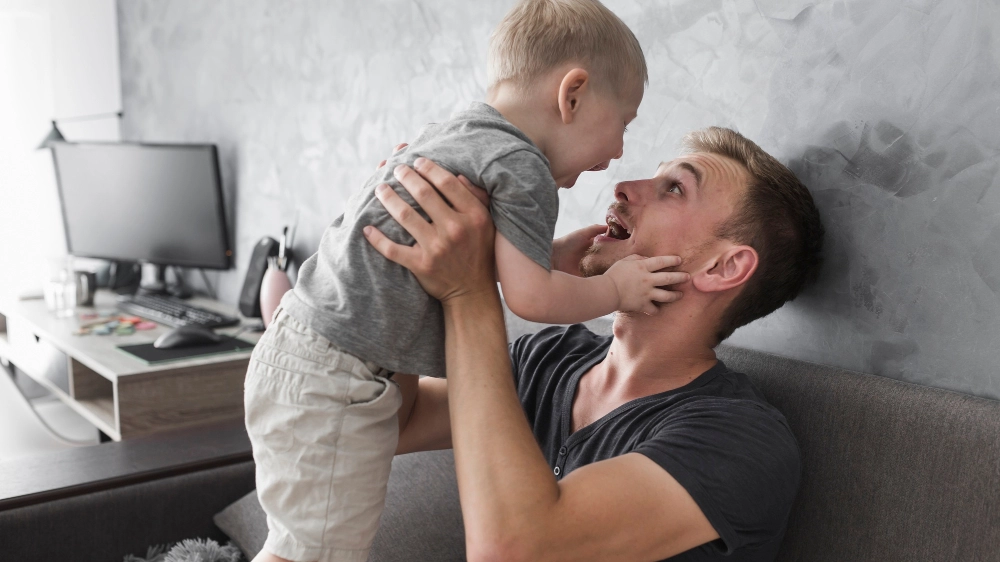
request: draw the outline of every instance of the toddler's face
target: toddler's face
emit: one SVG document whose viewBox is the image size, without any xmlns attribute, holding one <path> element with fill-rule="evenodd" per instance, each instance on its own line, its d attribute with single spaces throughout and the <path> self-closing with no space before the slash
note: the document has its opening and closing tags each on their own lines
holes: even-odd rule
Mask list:
<svg viewBox="0 0 1000 562">
<path fill-rule="evenodd" d="M 573 186 L 580 174 L 586 171 L 597 171 L 606 169 L 612 159 L 621 158 L 623 151 L 623 137 L 626 125 L 634 119 L 642 97 L 641 89 L 637 94 L 623 96 L 600 92 L 594 92 L 565 135 L 561 135 L 550 160 L 557 185 L 568 188 Z"/>
</svg>

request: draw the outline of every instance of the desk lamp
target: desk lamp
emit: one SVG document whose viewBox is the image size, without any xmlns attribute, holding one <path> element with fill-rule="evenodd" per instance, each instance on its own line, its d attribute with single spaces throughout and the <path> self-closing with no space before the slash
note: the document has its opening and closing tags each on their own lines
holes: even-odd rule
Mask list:
<svg viewBox="0 0 1000 562">
<path fill-rule="evenodd" d="M 51 120 L 52 126 L 48 134 L 38 146 L 36 150 L 46 149 L 50 148 L 53 143 L 60 142 L 66 142 L 66 139 L 57 126 L 57 122 L 64 121 L 81 121 L 98 119 L 113 116 L 120 118 L 124 115 L 122 111 L 112 112 L 65 118 L 55 119 Z"/>
</svg>

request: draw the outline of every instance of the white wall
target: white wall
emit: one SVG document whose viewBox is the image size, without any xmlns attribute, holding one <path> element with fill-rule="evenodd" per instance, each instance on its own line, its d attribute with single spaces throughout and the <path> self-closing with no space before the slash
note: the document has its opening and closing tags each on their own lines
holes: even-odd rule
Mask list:
<svg viewBox="0 0 1000 562">
<path fill-rule="evenodd" d="M 636 33 L 649 63 L 650 85 L 625 141 L 624 158 L 605 172 L 585 174 L 572 190 L 563 190 L 557 234 L 603 218 L 615 181 L 648 177 L 660 161 L 674 157 L 682 134 L 711 124 L 735 127 L 788 164 L 812 190 L 827 229 L 827 264 L 818 284 L 777 313 L 736 332 L 733 344 L 999 399 L 1000 259 L 1000 3 L 940 0 L 604 0 Z M 487 37 L 514 0 L 171 0 L 126 0 L 119 7 L 125 139 L 218 143 L 227 200 L 234 216 L 237 269 L 219 276 L 219 298 L 235 303 L 253 244 L 298 219 L 295 251 L 304 256 L 314 252 L 322 232 L 393 144 L 413 137 L 421 127 L 484 95 Z"/>
<path fill-rule="evenodd" d="M 35 149 L 48 132 L 51 119 L 114 112 L 121 108 L 116 0 L 0 0 L 0 298 L 39 288 L 49 260 L 65 254 L 65 242 L 50 151 Z M 112 117 L 91 121 L 60 124 L 60 128 L 68 140 L 120 140 L 118 118 Z"/>
</svg>

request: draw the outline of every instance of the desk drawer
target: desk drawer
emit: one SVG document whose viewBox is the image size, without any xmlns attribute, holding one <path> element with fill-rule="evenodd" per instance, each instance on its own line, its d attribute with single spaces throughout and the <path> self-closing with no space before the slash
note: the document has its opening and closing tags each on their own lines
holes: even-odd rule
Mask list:
<svg viewBox="0 0 1000 562">
<path fill-rule="evenodd" d="M 43 383 L 47 382 L 66 393 L 70 394 L 68 357 L 46 341 L 40 339 L 17 318 L 7 318 L 7 333 L 12 351 L 13 363 L 20 369 L 33 378 Z"/>
</svg>

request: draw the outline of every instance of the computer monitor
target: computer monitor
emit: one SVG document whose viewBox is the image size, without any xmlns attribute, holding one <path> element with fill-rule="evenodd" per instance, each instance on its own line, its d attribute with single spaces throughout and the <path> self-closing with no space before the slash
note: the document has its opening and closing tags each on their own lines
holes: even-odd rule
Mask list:
<svg viewBox="0 0 1000 562">
<path fill-rule="evenodd" d="M 207 144 L 73 143 L 59 142 L 52 146 L 69 253 L 75 256 L 148 263 L 159 265 L 157 277 L 162 281 L 164 266 L 227 269 L 231 267 L 232 252 L 225 216 L 216 146 Z"/>
</svg>

